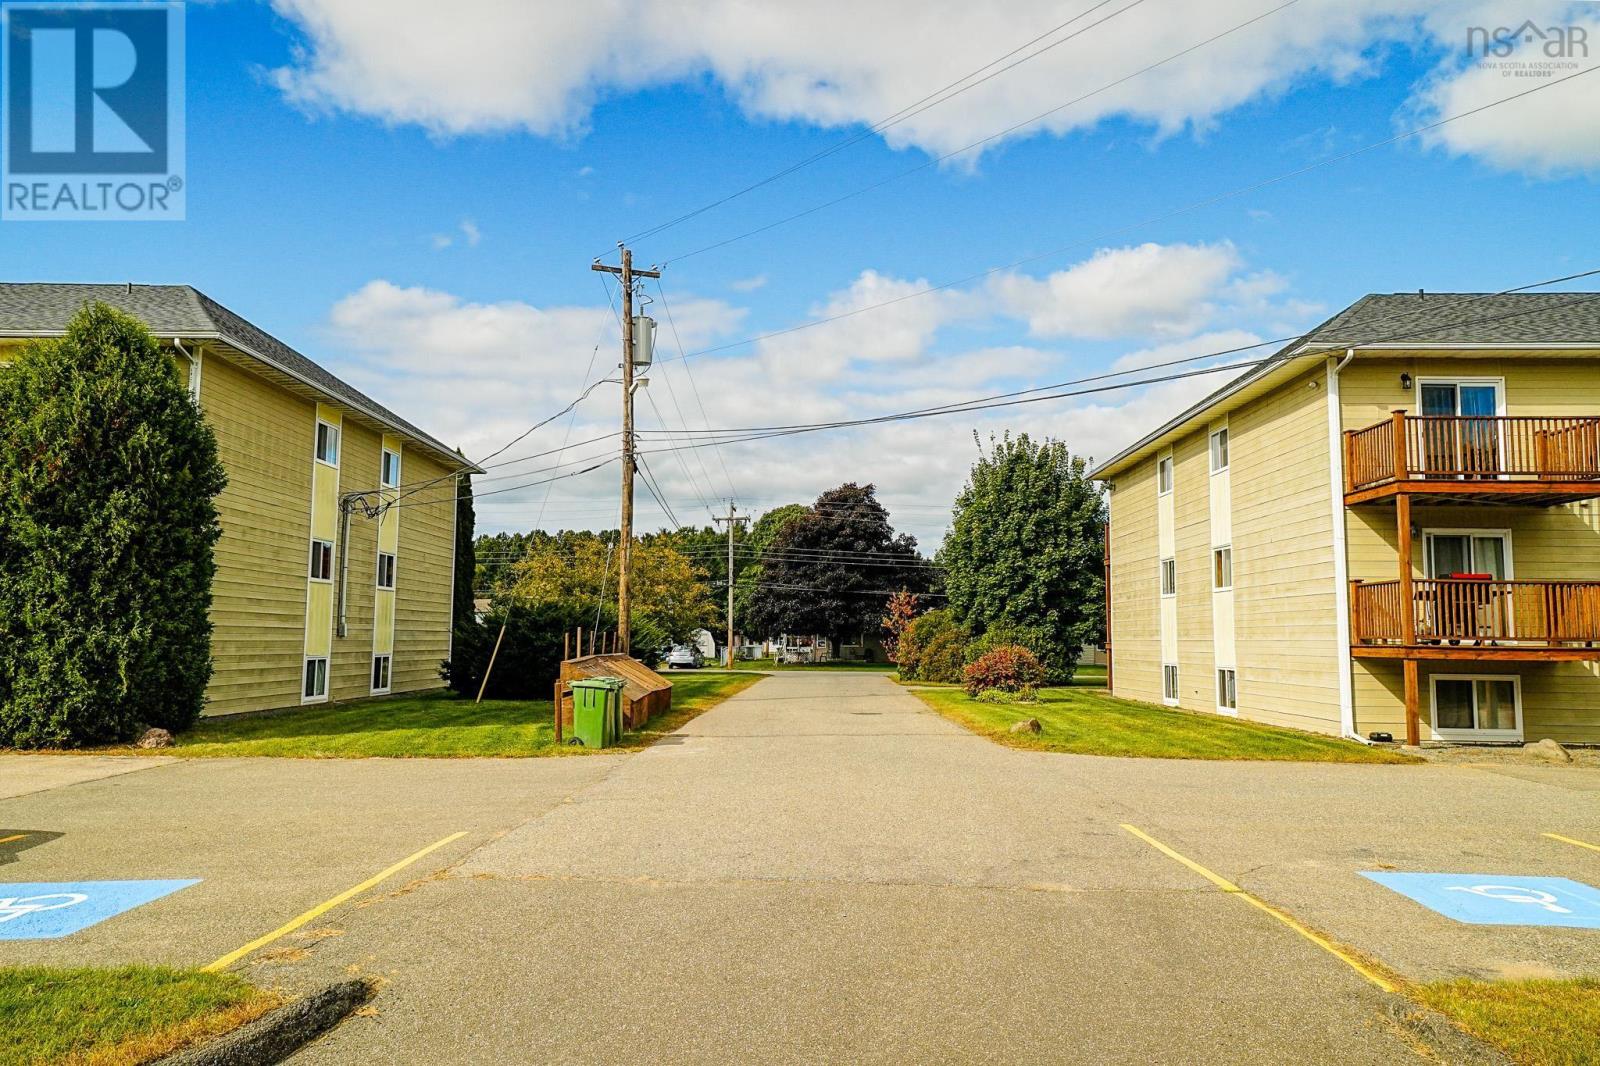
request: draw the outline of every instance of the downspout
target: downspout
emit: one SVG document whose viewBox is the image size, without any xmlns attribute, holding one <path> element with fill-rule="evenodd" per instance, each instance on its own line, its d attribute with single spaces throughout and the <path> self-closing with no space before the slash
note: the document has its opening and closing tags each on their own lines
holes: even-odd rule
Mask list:
<svg viewBox="0 0 1600 1066">
<path fill-rule="evenodd" d="M 189 375 L 188 388 L 194 400 L 199 403 L 200 365 L 200 351 L 198 347 L 193 354 L 185 349 L 180 338 L 173 336 L 172 341 L 175 350 L 185 358 L 189 366 Z"/>
<path fill-rule="evenodd" d="M 348 564 L 349 536 L 353 498 L 349 496 L 341 496 L 339 501 L 340 517 L 339 542 L 339 579 L 337 587 L 337 636 L 342 639 L 348 636 L 347 614 L 348 596 Z"/>
<path fill-rule="evenodd" d="M 1342 413 L 1340 393 L 1340 374 L 1354 358 L 1356 349 L 1350 348 L 1338 362 L 1328 364 L 1327 390 L 1330 473 L 1330 510 L 1332 525 L 1338 669 L 1337 673 L 1341 736 L 1366 744 L 1371 743 L 1356 731 L 1353 696 L 1348 565 L 1346 542 L 1346 520 L 1343 489 L 1344 459 Z"/>
</svg>

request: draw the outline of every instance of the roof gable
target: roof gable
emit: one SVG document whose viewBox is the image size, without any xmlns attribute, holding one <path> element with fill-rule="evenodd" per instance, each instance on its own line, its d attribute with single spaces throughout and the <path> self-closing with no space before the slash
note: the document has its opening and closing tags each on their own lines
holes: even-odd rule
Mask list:
<svg viewBox="0 0 1600 1066">
<path fill-rule="evenodd" d="M 167 285 L 30 283 L 0 283 L 0 336 L 48 336 L 63 333 L 72 317 L 88 302 L 102 302 L 140 319 L 158 337 L 217 337 L 339 402 L 417 440 L 443 456 L 470 468 L 454 450 L 369 397 L 296 350 L 189 285 Z"/>
</svg>

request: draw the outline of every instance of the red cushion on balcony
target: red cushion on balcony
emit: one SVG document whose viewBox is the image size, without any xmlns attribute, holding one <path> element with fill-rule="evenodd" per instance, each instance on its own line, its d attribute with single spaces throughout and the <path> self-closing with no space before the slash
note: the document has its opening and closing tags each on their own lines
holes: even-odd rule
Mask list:
<svg viewBox="0 0 1600 1066">
<path fill-rule="evenodd" d="M 1493 580 L 1493 575 L 1488 573 L 1471 573 L 1457 572 L 1450 575 L 1451 580 L 1462 580 L 1489 581 Z"/>
</svg>

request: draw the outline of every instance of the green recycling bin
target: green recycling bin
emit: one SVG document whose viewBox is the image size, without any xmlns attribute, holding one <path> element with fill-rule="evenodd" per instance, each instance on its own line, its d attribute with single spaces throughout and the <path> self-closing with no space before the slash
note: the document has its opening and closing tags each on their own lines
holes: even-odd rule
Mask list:
<svg viewBox="0 0 1600 1066">
<path fill-rule="evenodd" d="M 625 683 L 622 679 L 610 677 L 597 677 L 577 680 L 572 683 L 574 705 L 573 720 L 573 734 L 576 741 L 589 748 L 603 748 L 615 743 L 621 734 L 621 696 Z"/>
</svg>

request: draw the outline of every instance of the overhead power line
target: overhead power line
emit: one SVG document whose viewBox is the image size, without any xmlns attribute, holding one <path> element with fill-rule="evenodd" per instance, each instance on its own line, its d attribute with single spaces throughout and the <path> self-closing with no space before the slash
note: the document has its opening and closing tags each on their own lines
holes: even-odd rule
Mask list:
<svg viewBox="0 0 1600 1066">
<path fill-rule="evenodd" d="M 632 243 L 649 238 L 779 180 L 813 163 L 829 157 L 966 92 L 1081 35 L 1140 4 L 1144 0 L 1137 0 L 1100 20 L 984 76 L 979 75 L 1109 4 L 1112 0 L 1101 0 L 1084 11 L 958 79 L 918 99 L 860 132 L 832 146 L 809 155 L 769 175 L 693 210 L 625 238 L 624 243 Z"/>
<path fill-rule="evenodd" d="M 688 352 L 678 358 L 687 359 L 734 349 L 839 321 L 972 282 L 1045 259 L 1236 198 L 1420 135 L 1590 74 L 1600 68 L 1597 64 L 1490 102 L 1393 135 L 1352 150 L 1264 179 L 1196 200 L 1167 211 L 952 280 L 924 287 L 885 300 L 810 320 L 788 327 Z"/>
<path fill-rule="evenodd" d="M 845 429 L 849 427 L 905 421 L 939 415 L 961 415 L 967 411 L 981 411 L 1063 397 L 1067 395 L 1084 395 L 1093 392 L 1107 392 L 1143 384 L 1158 384 L 1182 379 L 1257 366 L 1275 357 L 1224 364 L 1217 367 L 1205 367 L 1174 374 L 1130 381 L 1068 394 L 1058 391 L 1067 387 L 1131 375 L 1153 370 L 1212 359 L 1273 345 L 1305 343 L 1315 330 L 1275 339 L 1193 355 L 1151 365 L 1087 376 L 1044 386 L 1038 386 L 958 402 L 885 415 L 869 416 L 869 418 L 841 419 L 827 423 L 803 423 L 786 426 L 744 426 L 718 431 L 720 443 L 742 442 L 742 440 L 759 440 L 802 432 L 812 432 L 821 429 Z M 1562 276 L 1483 295 L 1473 299 L 1471 303 L 1478 303 L 1501 296 L 1507 296 L 1534 288 L 1542 288 L 1600 275 L 1600 268 Z M 1478 325 L 1547 312 L 1549 307 L 1534 309 L 1487 316 L 1482 319 L 1460 320 L 1444 325 Z M 1430 323 L 1412 333 L 1399 333 L 1395 335 L 1381 335 L 1363 339 L 1359 344 L 1374 344 L 1386 341 L 1403 341 L 1421 333 L 1431 333 L 1441 327 L 1439 323 Z M 1405 311 L 1380 317 L 1373 322 L 1390 322 L 1403 319 L 1414 320 L 1420 311 Z M 1563 307 L 1587 303 L 1600 297 L 1594 293 L 1585 293 L 1557 306 Z M 699 448 L 705 445 L 692 445 Z"/>
<path fill-rule="evenodd" d="M 867 418 L 799 425 L 768 431 L 727 431 L 730 435 L 682 447 L 705 447 L 720 443 L 740 443 L 832 429 L 846 428 L 973 412 L 1113 391 L 1214 374 L 1225 371 L 1250 369 L 1272 361 L 1275 355 L 1261 359 L 1243 361 L 1177 372 L 1171 374 L 1066 391 L 1044 391 L 1081 383 L 1076 381 L 1004 395 L 1008 397 L 991 401 L 974 401 Z M 1545 312 L 1550 308 L 1513 312 L 1469 321 L 1444 324 L 1433 323 L 1412 333 L 1352 340 L 1349 346 L 1404 340 L 1416 335 L 1432 333 L 1444 325 L 1476 325 Z M 1566 307 L 1599 301 L 1600 294 L 1587 294 L 1557 306 Z M 1345 344 L 1338 347 L 1298 354 L 1296 358 L 1342 350 Z M 1600 271 L 1588 271 L 1571 277 L 1592 276 Z M 1481 299 L 1506 293 L 1485 294 Z M 1512 292 L 1537 286 L 1522 286 Z M 668 450 L 656 447 L 652 453 Z"/>
<path fill-rule="evenodd" d="M 1277 6 L 1239 23 L 1224 31 L 1027 119 L 1009 126 L 962 147 L 930 158 L 915 166 L 832 199 L 812 206 L 778 220 L 664 259 L 663 266 L 715 250 L 776 228 L 868 193 L 909 176 L 923 172 L 948 160 L 965 154 L 986 144 L 1033 125 L 1051 116 L 1179 59 L 1248 27 L 1298 2 L 1298 0 L 1286 0 Z"/>
<path fill-rule="evenodd" d="M 762 431 L 681 445 L 686 448 L 712 447 L 719 443 L 738 443 L 804 433 L 971 412 L 1130 389 L 1182 379 L 1336 353 L 1348 348 L 1404 341 L 1452 327 L 1477 326 L 1599 302 L 1600 293 L 1581 293 L 1559 304 L 1474 318 L 1460 318 L 1445 322 L 1430 322 L 1406 332 L 1373 334 L 1342 339 L 1337 346 L 1201 368 L 1073 390 L 1062 387 L 1078 384 L 1072 381 L 1011 394 L 993 402 L 973 401 L 868 418 L 798 425 L 770 432 Z M 1476 303 L 1507 295 L 1600 274 L 1599 268 L 1475 296 L 1469 302 Z M 614 457 L 559 477 L 576 477 L 618 460 Z M 1410 310 L 1381 317 L 1378 322 L 1414 317 L 1421 312 Z M 420 506 L 454 502 L 455 497 L 395 505 Z M 515 485 L 480 494 L 484 496 L 517 490 L 528 485 Z M 1216 352 L 1189 357 L 1184 362 L 1216 356 Z M 672 449 L 657 448 L 635 454 L 655 454 Z M 1309 332 L 1290 339 L 1303 342 L 1311 337 Z M 730 434 L 745 433 L 743 429 L 723 431 Z M 1105 377 L 1101 375 L 1079 380 L 1090 381 Z M 545 484 L 544 478 L 529 485 Z"/>
</svg>

